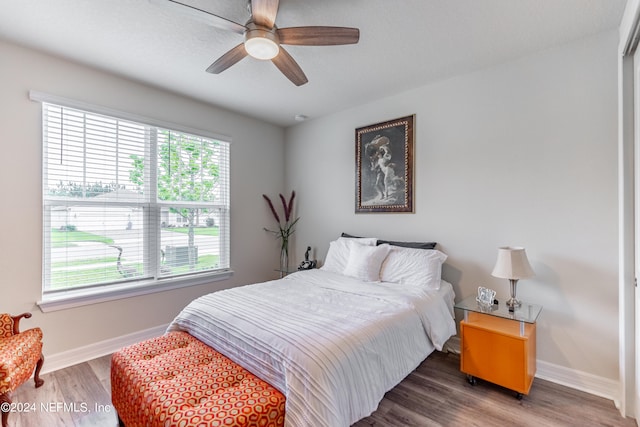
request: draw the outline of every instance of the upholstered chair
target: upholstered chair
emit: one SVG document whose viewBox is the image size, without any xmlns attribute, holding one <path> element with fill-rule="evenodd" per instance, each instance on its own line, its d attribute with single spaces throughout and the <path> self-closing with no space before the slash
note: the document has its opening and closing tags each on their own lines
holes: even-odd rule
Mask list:
<svg viewBox="0 0 640 427">
<path fill-rule="evenodd" d="M 44 359 L 42 352 L 42 332 L 40 328 L 35 328 L 20 332 L 19 323 L 22 318 L 31 318 L 31 313 L 26 313 L 16 316 L 12 316 L 8 314 L 0 314 L 0 402 L 2 427 L 7 427 L 9 411 L 5 411 L 7 404 L 11 405 L 11 393 L 19 386 L 29 379 L 35 367 L 34 380 L 36 388 L 41 386 L 44 382 L 39 375 Z"/>
</svg>

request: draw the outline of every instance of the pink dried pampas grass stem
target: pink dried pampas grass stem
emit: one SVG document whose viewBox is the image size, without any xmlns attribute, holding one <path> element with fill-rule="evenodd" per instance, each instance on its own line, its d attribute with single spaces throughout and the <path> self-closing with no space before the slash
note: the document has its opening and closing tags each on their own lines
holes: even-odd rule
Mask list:
<svg viewBox="0 0 640 427">
<path fill-rule="evenodd" d="M 293 208 L 293 203 L 295 196 L 295 191 L 292 191 L 292 192 L 289 203 L 287 209 L 287 222 L 291 216 Z"/>
<path fill-rule="evenodd" d="M 287 207 L 287 205 L 285 197 L 281 194 L 279 194 L 280 199 L 282 203 L 285 216 L 285 221 L 288 222 L 290 218 L 290 213 Z"/>
<path fill-rule="evenodd" d="M 274 217 L 280 226 L 280 224 L 281 222 L 279 216 L 272 203 L 272 202 L 269 197 L 264 194 L 263 193 L 263 197 L 267 202 L 274 216 Z"/>
</svg>

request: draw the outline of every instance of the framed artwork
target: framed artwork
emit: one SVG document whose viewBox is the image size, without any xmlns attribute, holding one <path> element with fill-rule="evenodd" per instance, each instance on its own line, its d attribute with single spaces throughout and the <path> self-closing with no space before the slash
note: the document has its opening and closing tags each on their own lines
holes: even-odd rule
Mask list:
<svg viewBox="0 0 640 427">
<path fill-rule="evenodd" d="M 414 125 L 415 115 L 405 117 L 359 128 L 355 132 L 356 158 L 356 213 L 397 212 L 413 212 L 413 171 Z"/>
</svg>

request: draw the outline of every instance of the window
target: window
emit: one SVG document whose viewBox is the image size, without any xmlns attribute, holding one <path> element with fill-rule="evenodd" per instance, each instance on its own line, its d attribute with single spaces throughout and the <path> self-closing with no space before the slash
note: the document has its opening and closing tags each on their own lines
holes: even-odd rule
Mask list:
<svg viewBox="0 0 640 427">
<path fill-rule="evenodd" d="M 157 288 L 167 284 L 183 283 L 229 271 L 229 142 L 196 134 L 51 103 L 43 103 L 43 301 L 79 295 L 83 296 L 134 288 Z"/>
</svg>

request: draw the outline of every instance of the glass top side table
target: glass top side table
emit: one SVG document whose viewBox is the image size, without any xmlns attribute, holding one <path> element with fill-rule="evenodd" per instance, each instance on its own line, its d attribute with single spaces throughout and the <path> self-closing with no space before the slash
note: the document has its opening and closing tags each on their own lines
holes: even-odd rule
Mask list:
<svg viewBox="0 0 640 427">
<path fill-rule="evenodd" d="M 506 301 L 502 301 L 501 303 L 488 306 L 478 302 L 475 295 L 473 295 L 454 305 L 454 307 L 458 309 L 464 310 L 465 320 L 469 312 L 475 312 L 526 323 L 535 323 L 542 310 L 542 306 L 534 304 L 530 304 L 522 302 L 521 306 L 516 308 L 512 312 L 506 305 Z"/>
<path fill-rule="evenodd" d="M 467 381 L 475 386 L 477 377 L 515 391 L 518 399 L 529 393 L 536 371 L 536 321 L 542 310 L 542 306 L 524 303 L 511 311 L 504 300 L 501 304 L 487 305 L 479 303 L 474 295 L 458 303 L 453 307 L 464 311 L 464 320 L 460 320 L 460 370 L 467 375 Z"/>
</svg>

